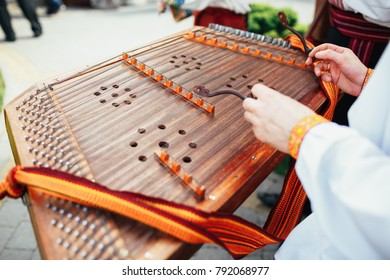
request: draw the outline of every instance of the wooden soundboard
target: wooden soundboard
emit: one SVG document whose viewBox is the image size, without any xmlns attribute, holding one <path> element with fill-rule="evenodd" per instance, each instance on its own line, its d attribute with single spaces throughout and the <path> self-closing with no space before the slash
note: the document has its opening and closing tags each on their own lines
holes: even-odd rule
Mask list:
<svg viewBox="0 0 390 280">
<path fill-rule="evenodd" d="M 224 95 L 211 98 L 197 96 L 192 89 L 201 84 L 210 90 L 235 89 L 248 97 L 254 84 L 263 83 L 317 110 L 322 106 L 326 99 L 313 71 L 305 66 L 306 54 L 290 47 L 288 42 L 252 33 L 215 25 L 209 28 L 195 27 L 122 54 L 101 63 L 36 84 L 11 101 L 5 108 L 6 124 L 15 159 L 18 164 L 50 167 L 90 179 L 117 191 L 131 191 L 180 203 L 206 211 L 234 212 L 281 161 L 284 155 L 254 138 L 251 125 L 243 119 L 242 100 L 232 95 Z M 42 257 L 46 259 L 181 259 L 188 258 L 200 247 L 187 244 L 143 224 L 113 214 L 31 191 L 25 196 Z M 160 161 L 164 155 L 169 155 L 169 162 Z"/>
</svg>

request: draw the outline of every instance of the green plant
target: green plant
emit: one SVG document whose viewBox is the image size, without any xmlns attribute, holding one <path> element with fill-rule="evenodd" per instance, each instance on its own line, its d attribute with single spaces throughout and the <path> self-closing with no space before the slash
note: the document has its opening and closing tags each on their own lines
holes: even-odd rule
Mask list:
<svg viewBox="0 0 390 280">
<path fill-rule="evenodd" d="M 277 38 L 283 38 L 292 33 L 282 25 L 277 16 L 279 11 L 283 11 L 286 13 L 289 23 L 289 25 L 304 35 L 308 27 L 304 25 L 298 24 L 298 16 L 296 12 L 292 9 L 288 7 L 282 8 L 276 8 L 268 4 L 263 4 L 255 3 L 251 5 L 251 10 L 248 14 L 247 22 L 249 31 L 265 35 L 270 37 Z"/>
</svg>

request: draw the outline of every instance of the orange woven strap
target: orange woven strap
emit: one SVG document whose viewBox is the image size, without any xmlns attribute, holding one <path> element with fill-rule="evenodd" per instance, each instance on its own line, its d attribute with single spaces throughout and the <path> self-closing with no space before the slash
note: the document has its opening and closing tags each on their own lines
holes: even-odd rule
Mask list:
<svg viewBox="0 0 390 280">
<path fill-rule="evenodd" d="M 294 34 L 291 34 L 287 36 L 286 35 L 285 40 L 290 42 L 291 47 L 297 49 L 301 50 L 303 52 L 305 51 L 304 47 L 299 37 Z M 314 44 L 313 44 L 309 41 L 306 40 L 306 43 L 309 48 L 314 48 Z"/>
<path fill-rule="evenodd" d="M 8 196 L 12 198 L 18 198 L 22 196 L 25 190 L 26 189 L 22 186 L 18 185 L 14 180 L 14 174 L 18 169 L 19 168 L 14 168 L 8 173 L 4 182 L 0 182 L 0 200 L 4 198 L 6 196 Z"/>
<path fill-rule="evenodd" d="M 194 244 L 210 243 L 219 245 L 226 249 L 234 258 L 241 258 L 266 245 L 280 242 L 281 240 L 270 235 L 261 228 L 236 216 L 219 213 L 208 213 L 161 199 L 149 197 L 137 193 L 112 191 L 107 188 L 83 178 L 47 168 L 37 167 L 23 167 L 17 166 L 11 170 L 5 183 L 2 184 L 2 195 L 21 196 L 26 188 L 22 186 L 56 197 L 119 214 L 138 221 L 167 233 L 183 241 Z"/>
<path fill-rule="evenodd" d="M 285 178 L 283 188 L 278 200 L 271 210 L 264 226 L 264 229 L 270 234 L 283 240 L 284 240 L 300 221 L 302 214 L 303 208 L 306 198 L 306 194 L 295 171 L 294 164 L 292 164 Z"/>
<path fill-rule="evenodd" d="M 303 209 L 306 199 L 306 194 L 298 177 L 295 170 L 295 162 L 293 162 L 285 178 L 283 188 L 278 200 L 271 210 L 263 229 L 275 237 L 284 240 L 300 221 Z M 326 83 L 320 80 L 320 84 L 326 96 L 327 100 L 325 107 L 320 114 L 326 119 L 331 120 L 337 103 L 339 90 L 335 84 L 331 83 Z M 304 47 L 299 39 L 296 35 L 292 34 L 285 38 L 290 42 L 292 47 L 304 51 Z M 307 42 L 308 47 L 312 49 L 313 45 L 309 42 Z"/>
</svg>

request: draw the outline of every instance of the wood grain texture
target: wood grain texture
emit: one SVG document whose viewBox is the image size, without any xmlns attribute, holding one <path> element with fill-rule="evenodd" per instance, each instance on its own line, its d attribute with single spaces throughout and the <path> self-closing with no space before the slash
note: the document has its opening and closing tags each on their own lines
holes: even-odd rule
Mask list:
<svg viewBox="0 0 390 280">
<path fill-rule="evenodd" d="M 231 95 L 203 99 L 214 106 L 215 112 L 211 114 L 193 104 L 200 98 L 195 95 L 188 101 L 154 79 L 158 74 L 189 92 L 195 85 L 203 85 L 212 90 L 231 88 L 248 95 L 252 86 L 257 83 L 263 83 L 317 110 L 326 100 L 312 70 L 301 66 L 306 57 L 299 51 L 205 28 L 194 28 L 136 49 L 91 68 L 83 68 L 77 73 L 69 73 L 54 80 L 41 82 L 27 90 L 5 107 L 7 126 L 15 158 L 22 165 L 39 165 L 61 170 L 91 179 L 114 190 L 137 192 L 188 205 L 206 211 L 234 212 L 279 163 L 284 155 L 255 139 L 250 125 L 243 118 L 242 100 Z M 32 220 L 42 256 L 48 259 L 164 259 L 189 257 L 197 247 L 185 244 L 161 232 L 128 219 L 37 193 L 30 192 L 27 196 Z M 205 200 L 198 200 L 188 187 L 156 158 L 155 151 L 164 150 L 189 174 L 206 189 Z M 232 45 L 237 44 L 240 49 L 261 50 L 262 56 L 222 48 L 186 39 L 182 36 L 190 32 Z M 153 75 L 148 75 L 136 67 L 140 63 L 153 70 Z M 290 64 L 274 59 L 281 56 L 286 61 L 295 61 Z M 134 57 L 138 64 L 132 65 L 127 61 Z"/>
</svg>

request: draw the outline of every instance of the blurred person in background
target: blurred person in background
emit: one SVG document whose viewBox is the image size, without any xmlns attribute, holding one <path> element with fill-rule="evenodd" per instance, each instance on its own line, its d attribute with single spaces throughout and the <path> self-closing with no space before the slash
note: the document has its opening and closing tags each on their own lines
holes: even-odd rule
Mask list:
<svg viewBox="0 0 390 280">
<path fill-rule="evenodd" d="M 50 15 L 54 15 L 58 13 L 59 11 L 65 7 L 62 0 L 47 0 L 46 5 L 46 14 L 50 16 Z"/>
<path fill-rule="evenodd" d="M 158 9 L 160 13 L 165 11 L 168 5 L 171 9 L 174 17 L 177 22 L 192 15 L 194 16 L 194 25 L 207 27 L 211 23 L 219 24 L 243 30 L 247 29 L 246 15 L 250 10 L 250 6 L 251 0 L 174 0 L 158 0 Z"/>
<path fill-rule="evenodd" d="M 31 28 L 33 32 L 33 37 L 37 37 L 41 36 L 43 31 L 36 11 L 36 1 L 32 0 L 16 0 L 23 13 L 26 19 L 28 19 L 31 25 Z M 5 34 L 5 41 L 11 42 L 16 40 L 16 35 L 12 27 L 11 21 L 11 17 L 8 11 L 7 6 L 7 0 L 0 0 L 0 24 Z"/>
</svg>

